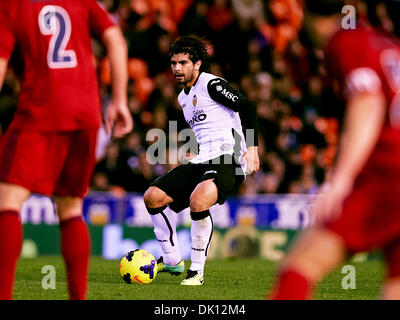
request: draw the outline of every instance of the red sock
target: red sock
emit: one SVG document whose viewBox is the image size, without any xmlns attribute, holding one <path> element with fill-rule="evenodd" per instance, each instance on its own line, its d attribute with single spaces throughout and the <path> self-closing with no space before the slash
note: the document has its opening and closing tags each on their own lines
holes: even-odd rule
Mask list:
<svg viewBox="0 0 400 320">
<path fill-rule="evenodd" d="M 311 282 L 307 280 L 304 276 L 297 272 L 288 268 L 279 274 L 278 282 L 268 298 L 271 300 L 305 300 L 310 298 L 311 292 Z"/>
<path fill-rule="evenodd" d="M 22 229 L 22 225 L 19 216 L 18 211 L 12 210 L 1 210 L 0 213 L 0 300 L 11 300 L 12 298 L 15 275 L 16 267 L 22 245 L 23 234 Z"/>
<path fill-rule="evenodd" d="M 65 262 L 67 274 L 69 294 L 71 300 L 82 300 L 86 299 L 86 295 L 88 275 L 89 260 L 90 252 L 90 237 L 87 226 L 82 217 L 74 217 L 60 222 L 61 238 L 61 250 Z"/>
</svg>

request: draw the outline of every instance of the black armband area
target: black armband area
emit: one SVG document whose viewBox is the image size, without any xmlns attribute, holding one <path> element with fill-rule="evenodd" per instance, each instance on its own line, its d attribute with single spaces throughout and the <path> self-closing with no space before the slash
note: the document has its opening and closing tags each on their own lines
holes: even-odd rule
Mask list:
<svg viewBox="0 0 400 320">
<path fill-rule="evenodd" d="M 233 111 L 238 112 L 243 126 L 244 135 L 246 139 L 246 143 L 247 147 L 252 146 L 258 146 L 258 135 L 257 114 L 257 110 L 255 104 L 249 101 L 246 96 L 236 89 L 232 87 L 224 80 L 220 78 L 217 78 L 210 80 L 207 86 L 208 92 L 211 98 L 222 105 L 233 110 Z"/>
<path fill-rule="evenodd" d="M 246 147 L 254 146 L 258 146 L 258 132 L 257 113 L 257 109 L 255 104 L 246 99 L 247 103 L 243 109 L 239 110 L 239 115 L 241 119 L 243 126 L 244 134 L 246 141 Z"/>
</svg>

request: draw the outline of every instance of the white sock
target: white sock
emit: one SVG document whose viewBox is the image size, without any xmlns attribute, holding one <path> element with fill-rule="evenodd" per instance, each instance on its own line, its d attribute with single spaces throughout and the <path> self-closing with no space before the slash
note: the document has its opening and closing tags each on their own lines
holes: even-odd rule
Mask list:
<svg viewBox="0 0 400 320">
<path fill-rule="evenodd" d="M 199 220 L 193 220 L 191 227 L 191 265 L 189 269 L 194 271 L 198 271 L 203 277 L 204 267 L 205 263 L 211 239 L 213 229 L 213 225 L 211 216 L 207 216 L 206 218 Z"/>
<path fill-rule="evenodd" d="M 169 265 L 177 265 L 182 259 L 179 247 L 176 231 L 176 214 L 167 209 L 162 212 L 151 216 L 154 227 L 154 232 L 156 237 L 160 244 L 163 255 L 163 262 Z"/>
</svg>

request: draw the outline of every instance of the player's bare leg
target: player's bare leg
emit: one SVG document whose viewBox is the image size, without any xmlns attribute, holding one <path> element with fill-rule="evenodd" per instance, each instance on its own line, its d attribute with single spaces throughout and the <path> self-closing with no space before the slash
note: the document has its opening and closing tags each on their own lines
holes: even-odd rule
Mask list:
<svg viewBox="0 0 400 320">
<path fill-rule="evenodd" d="M 19 255 L 21 250 L 23 237 L 22 226 L 20 219 L 20 211 L 24 202 L 28 199 L 30 192 L 28 189 L 20 186 L 1 182 L 0 185 L 0 266 L 0 300 L 12 299 L 12 295 L 15 275 L 15 271 Z"/>
<path fill-rule="evenodd" d="M 382 294 L 382 298 L 386 300 L 400 300 L 400 277 L 394 277 L 396 278 L 391 278 L 387 279 L 383 287 Z"/>
<path fill-rule="evenodd" d="M 144 202 L 146 206 L 146 208 L 152 208 L 152 209 L 166 206 L 167 205 L 172 202 L 173 202 L 173 199 L 169 196 L 162 190 L 154 186 L 150 186 L 146 191 L 144 195 Z"/>
<path fill-rule="evenodd" d="M 310 298 L 314 285 L 324 277 L 329 272 L 340 264 L 345 257 L 345 247 L 341 238 L 337 235 L 329 230 L 317 227 L 312 227 L 299 236 L 296 242 L 282 262 L 280 268 L 278 282 L 268 298 L 275 299 L 295 299 L 297 300 Z"/>
<path fill-rule="evenodd" d="M 400 300 L 400 238 L 398 238 L 393 240 L 384 247 L 383 250 L 384 255 L 387 269 L 387 273 L 385 281 L 382 290 L 382 298 L 386 300 Z"/>
<path fill-rule="evenodd" d="M 209 211 L 210 207 L 216 203 L 218 199 L 218 189 L 212 178 L 211 179 L 200 182 L 190 196 L 190 206 L 192 222 L 191 231 L 191 265 L 188 271 L 187 277 L 182 281 L 181 285 L 203 285 L 203 279 L 204 267 L 213 230 L 213 222 Z"/>
<path fill-rule="evenodd" d="M 30 195 L 30 191 L 23 187 L 18 185 L 0 182 L 0 210 L 17 210 L 19 213 L 24 202 L 28 199 Z"/>
<path fill-rule="evenodd" d="M 193 212 L 198 212 L 211 209 L 209 208 L 216 203 L 218 199 L 218 189 L 216 185 L 213 181 L 213 179 L 208 179 L 198 184 L 192 193 L 190 199 L 190 210 Z"/>
<path fill-rule="evenodd" d="M 56 197 L 54 199 L 60 223 L 61 241 L 61 250 L 65 263 L 67 272 L 68 284 L 70 299 L 77 300 L 81 300 L 86 299 L 87 284 L 90 252 L 90 237 L 87 226 L 82 217 L 82 208 L 83 200 L 78 197 Z"/>
<path fill-rule="evenodd" d="M 78 217 L 82 217 L 82 209 L 83 201 L 81 198 L 77 197 L 62 197 L 54 196 L 53 199 L 56 205 L 57 213 L 60 223 L 69 219 L 75 218 Z"/>
<path fill-rule="evenodd" d="M 167 272 L 174 275 L 180 275 L 184 270 L 184 263 L 181 256 L 176 231 L 176 214 L 171 212 L 165 211 L 167 205 L 174 201 L 174 200 L 158 187 L 152 186 L 144 193 L 144 202 L 153 222 L 155 236 L 159 242 L 163 255 L 158 259 L 157 264 L 158 272 Z"/>
</svg>

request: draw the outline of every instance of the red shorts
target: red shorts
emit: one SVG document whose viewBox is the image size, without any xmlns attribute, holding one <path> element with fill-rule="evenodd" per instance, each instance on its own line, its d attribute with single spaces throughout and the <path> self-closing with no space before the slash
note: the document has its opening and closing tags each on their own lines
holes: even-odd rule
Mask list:
<svg viewBox="0 0 400 320">
<path fill-rule="evenodd" d="M 344 241 L 349 252 L 353 253 L 375 249 L 382 249 L 386 257 L 389 270 L 389 276 L 400 276 L 400 176 L 396 174 L 392 174 L 392 176 L 373 175 L 363 176 L 357 179 L 353 191 L 344 202 L 342 213 L 338 219 L 332 222 L 327 225 L 328 229 L 338 234 Z"/>
<path fill-rule="evenodd" d="M 87 194 L 95 162 L 95 152 L 98 128 L 92 128 L 86 130 L 58 132 L 28 132 L 17 129 L 9 129 L 0 139 L 0 181 L 19 185 L 28 189 L 32 192 L 47 195 L 82 197 Z"/>
</svg>

